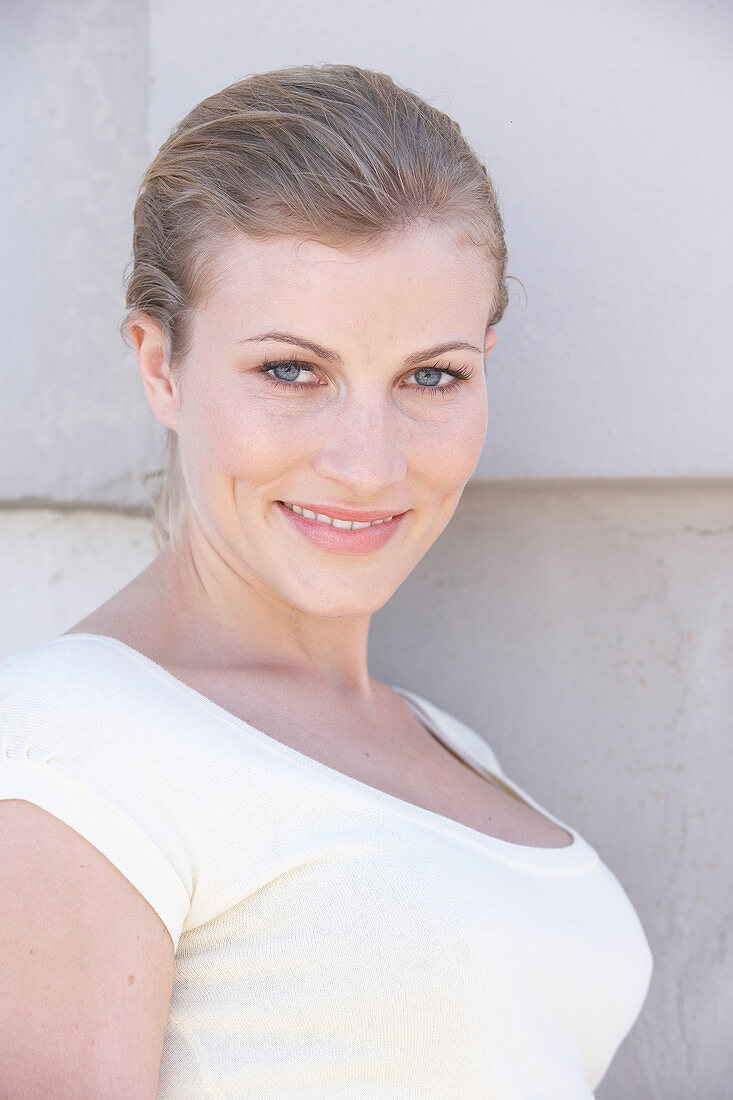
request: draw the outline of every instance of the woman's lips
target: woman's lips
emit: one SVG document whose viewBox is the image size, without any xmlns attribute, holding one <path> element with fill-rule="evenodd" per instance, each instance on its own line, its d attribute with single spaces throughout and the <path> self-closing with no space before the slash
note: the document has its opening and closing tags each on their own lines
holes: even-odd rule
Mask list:
<svg viewBox="0 0 733 1100">
<path fill-rule="evenodd" d="M 379 548 L 392 538 L 407 512 L 405 512 L 377 525 L 355 530 L 349 530 L 335 527 L 327 523 L 302 516 L 286 507 L 283 502 L 276 501 L 277 509 L 295 529 L 313 544 L 327 551 L 356 554 L 367 553 Z M 359 523 L 353 516 L 345 517 Z"/>
<path fill-rule="evenodd" d="M 298 501 L 281 501 L 277 503 L 283 503 L 292 507 L 294 505 L 302 510 L 311 512 L 315 515 L 324 515 L 332 519 L 355 522 L 373 522 L 390 519 L 397 515 L 403 514 L 406 509 L 396 508 L 391 511 L 368 509 L 361 510 L 337 505 L 305 503 Z"/>
</svg>

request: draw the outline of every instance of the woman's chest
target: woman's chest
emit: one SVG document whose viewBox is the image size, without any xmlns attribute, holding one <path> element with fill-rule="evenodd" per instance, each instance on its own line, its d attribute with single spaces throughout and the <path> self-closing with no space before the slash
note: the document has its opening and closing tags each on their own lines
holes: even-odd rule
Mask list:
<svg viewBox="0 0 733 1100">
<path fill-rule="evenodd" d="M 229 1063 L 252 1069 L 254 1057 L 285 1072 L 278 1060 L 285 1040 L 296 1063 L 314 1075 L 307 1082 L 316 1096 L 334 1067 L 334 1050 L 349 1052 L 341 1094 L 348 1095 L 348 1081 L 368 1064 L 389 1075 L 381 1095 L 486 1096 L 514 1097 L 537 1095 L 582 1097 L 599 1077 L 638 1009 L 647 977 L 644 944 L 618 885 L 596 861 L 548 874 L 496 857 L 487 847 L 410 818 L 385 815 L 382 826 L 360 814 L 336 826 L 328 814 L 318 813 L 318 825 L 293 840 L 293 856 L 269 880 L 210 922 L 184 933 L 177 954 L 172 1010 L 195 1038 L 204 1061 L 217 1056 L 216 1038 L 227 1035 Z M 211 1016 L 212 1049 L 207 1049 L 209 1022 Z"/>
<path fill-rule="evenodd" d="M 284 686 L 259 682 L 253 677 L 235 682 L 221 675 L 176 669 L 175 675 L 249 725 L 338 773 L 350 777 L 374 789 L 509 843 L 550 848 L 567 846 L 573 842 L 570 834 L 488 777 L 483 776 L 424 727 L 405 702 L 381 684 L 378 708 L 361 710 Z"/>
</svg>

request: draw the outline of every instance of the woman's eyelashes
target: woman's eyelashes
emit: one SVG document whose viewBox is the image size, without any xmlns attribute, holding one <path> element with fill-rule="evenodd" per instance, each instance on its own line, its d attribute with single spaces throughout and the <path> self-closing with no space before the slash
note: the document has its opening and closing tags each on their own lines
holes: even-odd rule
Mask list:
<svg viewBox="0 0 733 1100">
<path fill-rule="evenodd" d="M 435 365 L 417 369 L 410 377 L 423 376 L 423 380 L 406 388 L 418 390 L 432 397 L 438 394 L 444 397 L 458 390 L 462 384 L 473 376 L 473 370 L 466 368 L 452 368 L 449 362 L 446 366 Z M 302 372 L 317 374 L 315 368 L 305 361 L 293 357 L 286 360 L 268 360 L 261 364 L 258 369 L 270 384 L 291 391 L 315 390 L 321 387 L 319 383 L 295 382 L 295 377 Z M 443 375 L 451 376 L 454 380 L 446 384 L 440 383 Z M 286 377 L 276 377 L 273 371 L 281 371 Z"/>
</svg>

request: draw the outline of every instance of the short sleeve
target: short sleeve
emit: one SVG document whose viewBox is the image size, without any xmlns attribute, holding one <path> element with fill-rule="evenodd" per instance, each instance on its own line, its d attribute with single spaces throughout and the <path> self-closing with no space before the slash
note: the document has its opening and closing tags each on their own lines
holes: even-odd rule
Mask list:
<svg viewBox="0 0 733 1100">
<path fill-rule="evenodd" d="M 163 770 L 155 760 L 155 747 L 148 739 L 147 754 L 139 739 L 140 727 L 112 683 L 101 683 L 95 668 L 74 668 L 68 651 L 57 652 L 42 645 L 0 661 L 0 799 L 22 799 L 35 804 L 70 826 L 109 859 L 156 911 L 171 936 L 175 949 L 190 907 L 192 884 L 191 860 L 166 805 L 165 790 L 159 786 Z"/>
</svg>

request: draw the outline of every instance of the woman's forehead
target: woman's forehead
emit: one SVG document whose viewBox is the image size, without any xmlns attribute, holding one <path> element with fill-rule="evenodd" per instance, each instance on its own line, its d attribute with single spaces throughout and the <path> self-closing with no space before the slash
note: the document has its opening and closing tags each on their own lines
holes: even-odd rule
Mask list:
<svg viewBox="0 0 733 1100">
<path fill-rule="evenodd" d="M 240 235 L 225 241 L 212 257 L 210 291 L 199 305 L 205 313 L 238 310 L 247 306 L 255 313 L 283 310 L 336 309 L 365 313 L 371 309 L 407 310 L 410 314 L 438 308 L 451 312 L 482 311 L 488 304 L 496 280 L 486 256 L 473 247 L 457 244 L 452 234 L 441 227 L 422 227 L 380 239 L 367 247 L 338 247 L 303 238 L 284 237 L 261 241 Z"/>
</svg>

